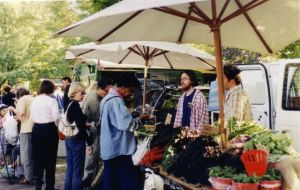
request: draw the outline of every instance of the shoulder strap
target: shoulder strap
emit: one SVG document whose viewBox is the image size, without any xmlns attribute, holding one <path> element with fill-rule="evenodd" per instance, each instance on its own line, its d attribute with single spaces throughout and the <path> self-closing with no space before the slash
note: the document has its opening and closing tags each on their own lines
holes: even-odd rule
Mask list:
<svg viewBox="0 0 300 190">
<path fill-rule="evenodd" d="M 68 106 L 63 116 L 64 118 L 65 116 L 65 121 L 70 125 L 71 125 L 69 121 L 68 120 L 68 116 L 67 118 L 68 111 L 70 107 L 73 102 L 74 101 L 71 101 Z"/>
<path fill-rule="evenodd" d="M 110 100 L 114 98 L 120 97 L 119 98 L 121 97 L 118 96 L 113 96 L 105 100 L 105 103 L 104 101 L 103 106 L 101 110 L 100 119 L 101 120 L 103 112 L 104 105 Z M 100 122 L 101 124 L 101 121 Z"/>
<path fill-rule="evenodd" d="M 74 101 L 71 101 L 68 106 L 65 112 L 65 114 L 66 114 L 69 108 L 73 102 Z"/>
</svg>

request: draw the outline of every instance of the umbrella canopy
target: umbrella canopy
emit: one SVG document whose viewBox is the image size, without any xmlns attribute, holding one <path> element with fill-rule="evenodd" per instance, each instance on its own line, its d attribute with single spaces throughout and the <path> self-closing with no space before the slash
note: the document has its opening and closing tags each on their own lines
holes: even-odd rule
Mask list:
<svg viewBox="0 0 300 190">
<path fill-rule="evenodd" d="M 212 34 L 213 25 L 219 24 L 222 28 L 221 33 L 223 46 L 241 48 L 263 53 L 278 51 L 288 44 L 300 38 L 300 14 L 299 10 L 300 4 L 299 0 L 215 0 L 216 20 L 213 19 L 214 16 L 212 4 L 213 0 L 125 0 L 120 2 L 57 32 L 54 36 L 86 36 L 98 42 L 105 43 L 120 41 L 143 40 L 176 42 L 189 43 L 202 43 L 214 45 L 214 38 Z"/>
<path fill-rule="evenodd" d="M 215 70 L 215 58 L 209 54 L 201 51 L 188 45 L 180 45 L 173 43 L 168 42 L 136 41 L 132 41 L 128 42 L 118 42 L 107 44 L 98 45 L 94 43 L 89 43 L 75 46 L 71 46 L 66 53 L 66 55 L 72 53 L 75 57 L 100 59 L 115 62 L 120 64 L 120 65 L 124 64 L 131 65 L 137 64 L 145 66 L 145 73 L 143 99 L 143 112 L 145 107 L 146 88 L 147 80 L 147 69 L 154 66 L 158 67 L 174 69 L 185 69 L 187 68 L 197 70 L 207 71 L 211 70 Z"/>
<path fill-rule="evenodd" d="M 128 42 L 119 42 L 107 44 L 98 45 L 94 43 L 90 43 L 74 46 L 69 47 L 67 53 L 71 53 L 73 56 L 78 57 L 91 58 L 105 60 L 121 64 L 133 64 L 151 67 L 157 67 L 173 69 L 190 69 L 204 72 L 214 70 L 216 69 L 215 64 L 215 57 L 205 52 L 199 50 L 189 45 L 179 45 L 174 43 L 166 42 L 138 41 L 132 41 Z"/>
<path fill-rule="evenodd" d="M 154 40 L 174 42 L 199 43 L 211 44 L 215 46 L 216 66 L 219 97 L 220 121 L 221 132 L 225 134 L 224 127 L 224 93 L 223 74 L 221 44 L 221 38 L 223 46 L 246 49 L 263 53 L 272 53 L 279 50 L 294 41 L 300 39 L 300 34 L 299 30 L 300 22 L 299 0 L 163 0 L 124 0 L 83 20 L 57 32 L 53 36 L 84 36 L 89 37 L 98 43 L 104 43 L 120 41 L 137 40 Z M 226 144 L 225 140 L 225 135 L 222 136 L 223 145 Z"/>
</svg>

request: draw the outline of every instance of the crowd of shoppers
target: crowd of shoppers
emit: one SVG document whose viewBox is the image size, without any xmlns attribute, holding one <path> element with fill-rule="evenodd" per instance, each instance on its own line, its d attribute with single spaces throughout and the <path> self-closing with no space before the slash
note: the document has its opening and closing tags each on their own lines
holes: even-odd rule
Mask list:
<svg viewBox="0 0 300 190">
<path fill-rule="evenodd" d="M 49 80 L 42 80 L 37 97 L 33 97 L 26 88 L 18 88 L 15 95 L 9 86 L 5 86 L 0 107 L 0 136 L 1 142 L 5 140 L 1 129 L 7 112 L 14 112 L 16 118 L 20 123 L 19 137 L 21 162 L 24 170 L 24 178 L 20 183 L 29 184 L 35 183 L 35 190 L 41 190 L 45 173 L 45 190 L 55 190 L 55 177 L 58 143 L 58 123 L 61 118 L 61 112 L 65 113 L 68 122 L 74 124 L 79 131 L 75 136 L 65 137 L 66 157 L 67 165 L 64 188 L 66 190 L 77 190 L 91 187 L 93 181 L 97 173 L 104 167 L 102 182 L 98 189 L 109 190 L 136 190 L 143 189 L 143 178 L 133 164 L 132 158 L 137 146 L 133 131 L 142 125 L 143 121 L 150 119 L 149 115 L 143 114 L 138 117 L 133 117 L 128 108 L 126 102 L 141 86 L 134 73 L 123 73 L 114 81 L 108 78 L 103 78 L 92 85 L 86 95 L 86 89 L 80 82 L 73 82 L 68 76 L 61 79 L 64 95 L 60 92 L 53 93 L 57 87 Z M 181 73 L 181 89 L 183 93 L 178 102 L 174 127 L 186 127 L 192 130 L 201 130 L 202 126 L 209 124 L 207 102 L 201 91 L 195 89 L 198 83 L 194 72 L 187 70 Z M 224 65 L 224 84 L 226 92 L 225 107 L 225 120 L 231 117 L 235 117 L 239 120 L 252 120 L 250 103 L 247 96 L 242 89 L 241 82 L 239 75 L 240 70 L 231 65 Z"/>
</svg>

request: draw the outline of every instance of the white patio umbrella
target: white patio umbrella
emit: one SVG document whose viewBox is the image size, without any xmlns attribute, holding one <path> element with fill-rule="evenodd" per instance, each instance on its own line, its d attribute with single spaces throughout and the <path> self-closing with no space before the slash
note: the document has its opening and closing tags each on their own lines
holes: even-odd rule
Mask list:
<svg viewBox="0 0 300 190">
<path fill-rule="evenodd" d="M 98 45 L 94 43 L 90 43 L 74 46 L 68 48 L 67 54 L 72 53 L 75 57 L 99 59 L 111 61 L 117 63 L 121 64 L 134 65 L 141 65 L 145 67 L 144 81 L 143 104 L 143 111 L 145 107 L 145 101 L 147 78 L 147 72 L 148 68 L 152 67 L 156 67 L 174 69 L 189 69 L 201 71 L 210 71 L 216 69 L 215 64 L 215 57 L 205 52 L 199 50 L 189 45 L 180 45 L 173 43 L 168 42 L 136 41 L 131 41 L 129 42 L 118 42 L 106 44 Z"/>
<path fill-rule="evenodd" d="M 222 132 L 224 132 L 224 112 L 223 108 L 224 98 L 222 57 L 221 48 L 222 46 L 241 48 L 263 53 L 270 53 L 278 51 L 293 41 L 300 39 L 300 11 L 299 0 L 162 0 L 124 0 L 81 21 L 65 28 L 57 32 L 54 36 L 84 36 L 89 37 L 98 43 L 104 43 L 120 41 L 137 40 L 154 40 L 187 43 L 200 43 L 211 44 L 215 46 L 216 65 L 219 96 L 220 124 Z"/>
</svg>

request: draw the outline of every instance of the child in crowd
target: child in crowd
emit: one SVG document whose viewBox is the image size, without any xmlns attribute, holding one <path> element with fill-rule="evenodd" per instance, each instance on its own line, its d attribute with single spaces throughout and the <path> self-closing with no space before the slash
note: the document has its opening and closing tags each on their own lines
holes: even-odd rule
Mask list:
<svg viewBox="0 0 300 190">
<path fill-rule="evenodd" d="M 7 112 L 7 108 L 8 106 L 4 104 L 0 104 L 0 167 L 1 169 L 4 165 L 4 156 L 6 153 L 6 144 L 4 134 L 3 128 L 3 124 L 5 119 L 5 116 Z"/>
</svg>

